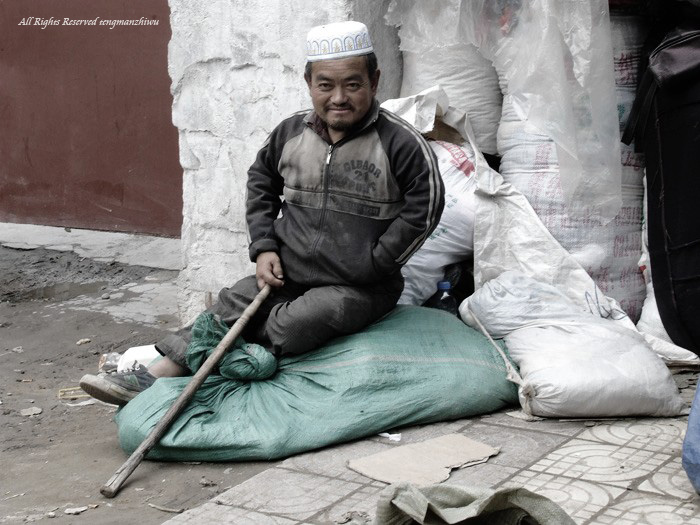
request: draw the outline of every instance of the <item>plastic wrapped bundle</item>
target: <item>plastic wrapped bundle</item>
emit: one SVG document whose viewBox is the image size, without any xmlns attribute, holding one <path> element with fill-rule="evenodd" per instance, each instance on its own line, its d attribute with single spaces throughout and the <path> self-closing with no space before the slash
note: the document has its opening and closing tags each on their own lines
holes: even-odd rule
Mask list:
<svg viewBox="0 0 700 525">
<path fill-rule="evenodd" d="M 530 129 L 553 140 L 556 146 L 562 193 L 568 213 L 579 218 L 591 218 L 605 222 L 612 220 L 620 210 L 619 123 L 616 114 L 610 26 L 606 0 L 592 0 L 588 2 L 562 2 L 555 0 L 505 0 L 498 2 L 487 0 L 473 0 L 462 3 L 463 29 L 468 41 L 474 43 L 483 55 L 493 62 L 498 72 L 502 93 L 510 98 L 510 108 L 503 107 L 505 116 L 512 111 L 519 119 L 528 123 Z"/>
<path fill-rule="evenodd" d="M 583 175 L 571 194 L 570 148 L 557 139 L 567 128 L 547 120 L 547 114 L 538 114 L 537 105 L 540 98 L 547 99 L 548 83 L 535 84 L 531 78 L 525 85 L 534 90 L 526 93 L 533 101 L 527 114 L 523 74 L 507 53 L 495 53 L 495 61 L 504 95 L 502 118 L 498 133 L 498 149 L 502 157 L 500 171 L 504 178 L 524 194 L 553 236 L 586 270 L 605 294 L 617 300 L 633 320 L 639 319 L 645 295 L 644 281 L 637 265 L 641 253 L 642 189 L 642 160 L 628 149 L 619 154 L 619 131 L 627 112 L 629 84 L 636 82 L 635 62 L 643 34 L 629 17 L 612 25 L 614 36 L 608 35 L 608 57 L 615 59 L 607 63 L 605 53 L 577 66 L 576 60 L 587 55 L 575 46 L 608 28 L 606 12 L 597 19 L 598 26 L 581 27 L 568 36 L 569 40 L 544 39 L 538 50 L 540 60 L 551 58 L 550 68 L 554 68 L 558 58 L 570 53 L 572 60 L 559 60 L 558 77 L 566 79 L 584 74 L 584 64 L 591 73 L 608 67 L 611 85 L 598 85 L 595 90 L 573 90 L 570 109 L 575 117 L 569 124 L 577 130 L 568 140 L 582 139 L 578 153 Z M 514 46 L 530 33 L 522 26 L 522 13 L 516 11 L 511 18 L 512 33 L 499 42 L 505 47 Z M 618 117 L 614 121 L 614 128 L 595 126 L 604 103 L 612 104 L 612 93 L 618 97 Z M 611 220 L 600 209 L 605 188 L 620 196 L 620 204 Z M 555 8 L 541 0 L 529 7 L 540 6 L 545 16 L 553 16 Z M 616 166 L 618 180 L 612 175 L 611 154 L 623 161 Z M 600 149 L 599 163 L 594 162 L 596 148 Z M 550 21 L 547 31 L 557 32 Z M 559 91 L 566 94 L 566 81 Z M 592 2 L 593 9 L 600 2 Z M 561 162 L 565 152 L 566 163 Z"/>
<path fill-rule="evenodd" d="M 556 146 L 547 136 L 537 133 L 515 115 L 507 95 L 504 101 L 504 113 L 499 130 L 499 148 L 502 153 L 500 172 L 506 181 L 514 185 L 528 200 L 543 223 L 556 239 L 586 270 L 605 294 L 616 299 L 631 318 L 636 321 L 640 315 L 645 295 L 644 282 L 638 267 L 641 250 L 641 230 L 643 189 L 641 183 L 641 173 L 624 169 L 621 190 L 622 206 L 616 217 L 608 224 L 591 216 L 574 217 L 569 213 L 562 190 Z"/>
<path fill-rule="evenodd" d="M 615 90 L 620 130 L 624 130 L 635 99 L 640 65 L 642 58 L 642 48 L 648 32 L 643 17 L 632 14 L 619 14 L 612 12 L 610 17 L 612 38 Z M 644 153 L 636 153 L 633 147 L 620 143 L 623 177 L 629 180 L 642 179 L 644 172 Z"/>
<path fill-rule="evenodd" d="M 498 125 L 500 119 L 502 98 L 495 70 L 490 62 L 481 56 L 474 46 L 467 44 L 459 44 L 443 48 L 431 47 L 418 52 L 403 51 L 404 70 L 401 91 L 401 97 L 413 95 L 431 86 L 438 85 L 443 88 L 450 98 L 451 105 L 467 113 L 474 129 L 479 148 L 485 153 L 496 154 L 497 150 L 496 137 Z"/>
<path fill-rule="evenodd" d="M 412 96 L 430 87 L 439 85 L 448 95 L 451 105 L 467 114 L 473 128 L 478 146 L 483 153 L 496 154 L 496 135 L 501 113 L 502 98 L 495 69 L 490 61 L 483 57 L 474 45 L 466 41 L 466 36 L 462 29 L 462 9 L 460 1 L 428 2 L 416 0 L 394 0 L 389 8 L 386 21 L 399 27 L 400 47 L 403 53 L 403 77 L 400 97 Z"/>
</svg>

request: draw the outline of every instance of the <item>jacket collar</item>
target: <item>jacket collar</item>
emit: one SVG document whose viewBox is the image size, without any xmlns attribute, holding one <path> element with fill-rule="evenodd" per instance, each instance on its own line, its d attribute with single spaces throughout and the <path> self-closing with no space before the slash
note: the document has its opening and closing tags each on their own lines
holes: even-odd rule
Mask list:
<svg viewBox="0 0 700 525">
<path fill-rule="evenodd" d="M 350 129 L 342 140 L 344 141 L 357 135 L 373 124 L 377 120 L 379 113 L 379 104 L 375 97 L 372 105 L 363 119 Z M 303 121 L 308 126 L 323 139 L 331 145 L 331 142 L 326 123 L 322 120 L 314 110 L 313 110 L 304 117 Z"/>
</svg>

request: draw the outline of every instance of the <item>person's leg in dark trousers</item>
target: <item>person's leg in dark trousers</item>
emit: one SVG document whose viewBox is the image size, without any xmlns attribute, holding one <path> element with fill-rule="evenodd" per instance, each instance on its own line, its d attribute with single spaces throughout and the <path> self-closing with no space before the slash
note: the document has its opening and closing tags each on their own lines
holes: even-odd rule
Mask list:
<svg viewBox="0 0 700 525">
<path fill-rule="evenodd" d="M 190 374 L 186 360 L 186 350 L 191 337 L 191 331 L 188 327 L 166 337 L 155 346 L 164 357 L 152 363 L 148 368 L 140 366 L 128 371 L 106 375 L 87 374 L 80 379 L 80 387 L 93 397 L 108 403 L 123 405 L 141 392 L 148 388 L 160 377 L 172 377 Z M 223 289 L 219 296 L 219 302 L 206 311 L 216 315 L 229 325 L 233 325 L 258 293 L 256 277 L 252 276 L 240 281 L 230 288 Z M 278 303 L 286 303 L 296 298 L 295 291 L 298 287 L 286 284 L 283 289 L 276 290 L 261 306 L 249 325 L 251 330 L 242 334 L 244 338 L 254 336 L 257 330 L 262 332 L 271 309 Z M 307 289 L 297 290 L 298 295 Z M 267 347 L 273 348 L 268 340 Z"/>
<path fill-rule="evenodd" d="M 310 288 L 297 298 L 288 302 L 279 302 L 271 306 L 265 326 L 265 331 L 277 355 L 296 355 L 313 350 L 335 337 L 358 332 L 390 311 L 395 307 L 403 288 L 403 281 L 400 276 L 387 282 L 365 286 L 323 286 Z"/>
<path fill-rule="evenodd" d="M 363 286 L 330 285 L 310 288 L 292 282 L 288 280 L 283 287 L 274 289 L 268 298 L 259 308 L 242 335 L 247 341 L 261 344 L 278 355 L 296 355 L 313 350 L 334 337 L 357 332 L 383 316 L 394 308 L 403 289 L 403 280 L 399 275 L 385 282 Z M 255 276 L 248 276 L 229 288 L 222 289 L 219 294 L 219 301 L 206 311 L 216 315 L 230 327 L 237 320 L 259 291 Z M 189 326 L 165 338 L 156 345 L 159 352 L 186 369 L 185 353 L 191 336 Z"/>
<path fill-rule="evenodd" d="M 359 287 L 347 286 L 324 286 L 309 288 L 287 282 L 282 288 L 275 289 L 253 317 L 243 335 L 248 341 L 262 343 L 277 356 L 301 354 L 315 349 L 334 337 L 357 332 L 384 315 L 394 308 L 403 288 L 403 281 L 399 278 L 375 285 Z M 81 378 L 80 386 L 92 396 L 105 402 L 122 405 L 153 384 L 158 377 L 171 377 L 189 374 L 185 358 L 187 346 L 191 336 L 190 328 L 186 328 L 158 343 L 157 348 L 165 357 L 146 368 L 110 375 L 105 377 L 88 374 Z M 256 277 L 251 276 L 220 292 L 218 303 L 208 310 L 230 326 L 234 323 L 258 293 Z"/>
<path fill-rule="evenodd" d="M 259 292 L 256 276 L 249 276 L 242 279 L 229 288 L 223 288 L 219 293 L 218 301 L 205 311 L 215 315 L 223 322 L 230 327 L 239 319 L 245 309 L 254 299 Z M 246 341 L 261 344 L 271 349 L 271 345 L 265 334 L 265 324 L 271 311 L 276 305 L 294 300 L 309 289 L 288 281 L 283 287 L 273 289 L 268 298 L 260 306 L 243 331 L 242 336 Z M 175 333 L 167 336 L 155 345 L 161 354 L 183 367 L 187 368 L 185 357 L 187 347 L 191 338 L 191 325 L 179 330 Z"/>
</svg>

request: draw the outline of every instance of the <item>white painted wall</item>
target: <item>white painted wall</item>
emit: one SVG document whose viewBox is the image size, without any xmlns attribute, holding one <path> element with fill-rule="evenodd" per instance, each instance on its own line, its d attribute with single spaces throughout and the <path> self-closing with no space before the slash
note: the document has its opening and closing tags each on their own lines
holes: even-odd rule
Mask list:
<svg viewBox="0 0 700 525">
<path fill-rule="evenodd" d="M 390 0 L 334 0 L 321 3 L 308 0 L 213 0 L 209 1 L 169 0 L 172 32 L 168 59 L 173 95 L 173 121 L 179 132 L 180 160 L 183 170 L 183 269 L 180 275 L 180 310 L 182 323 L 190 322 L 203 308 L 207 292 L 214 294 L 255 270 L 247 255 L 248 242 L 244 217 L 246 172 L 267 135 L 280 120 L 293 112 L 311 106 L 303 78 L 306 34 L 313 25 L 352 19 L 363 21 L 369 27 L 382 72 L 379 96 L 381 100 L 398 96 L 401 77 L 401 63 L 396 30 L 385 25 L 383 17 Z"/>
</svg>

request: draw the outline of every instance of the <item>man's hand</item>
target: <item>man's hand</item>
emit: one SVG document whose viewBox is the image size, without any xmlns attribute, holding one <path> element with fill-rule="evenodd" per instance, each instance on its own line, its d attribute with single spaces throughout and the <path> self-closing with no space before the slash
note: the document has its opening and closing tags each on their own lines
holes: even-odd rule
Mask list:
<svg viewBox="0 0 700 525">
<path fill-rule="evenodd" d="M 261 289 L 267 284 L 274 288 L 278 288 L 284 285 L 281 261 L 277 253 L 269 251 L 260 253 L 256 260 L 256 275 L 258 288 Z"/>
</svg>

